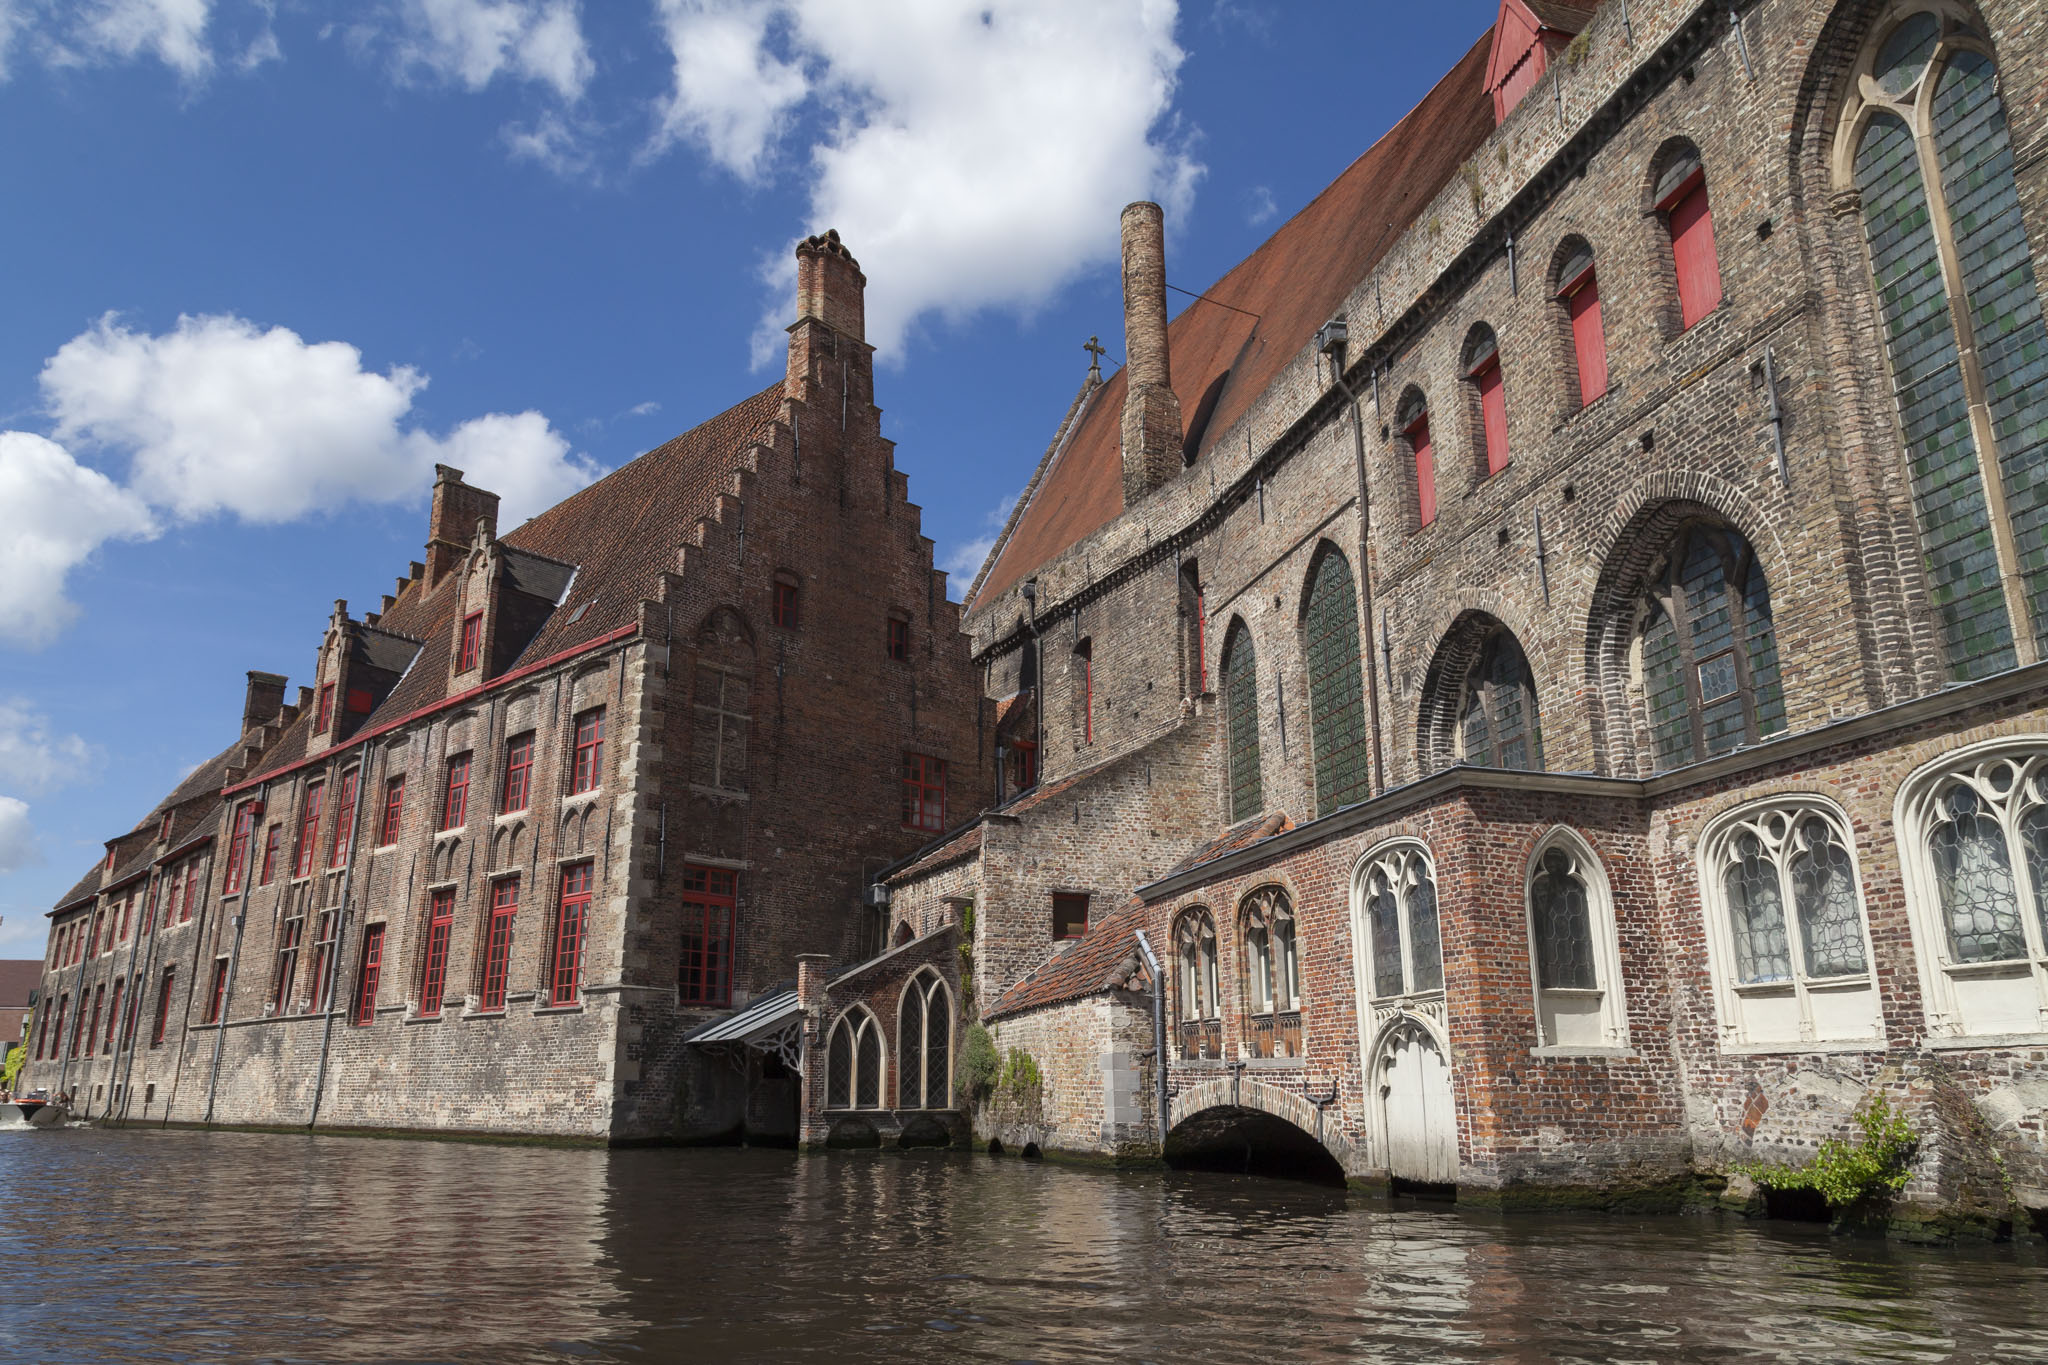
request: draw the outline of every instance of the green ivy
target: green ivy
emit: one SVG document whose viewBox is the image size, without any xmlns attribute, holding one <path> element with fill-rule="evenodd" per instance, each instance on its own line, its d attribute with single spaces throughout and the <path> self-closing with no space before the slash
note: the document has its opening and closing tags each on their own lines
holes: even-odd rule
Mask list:
<svg viewBox="0 0 2048 1365">
<path fill-rule="evenodd" d="M 4 1067 L 0 1067 L 0 1089 L 12 1093 L 21 1070 L 27 1057 L 27 1050 L 25 1044 L 17 1044 L 7 1053 Z"/>
<path fill-rule="evenodd" d="M 1001 1062 L 990 1034 L 980 1023 L 973 1023 L 967 1028 L 964 1042 L 962 1064 L 964 1086 L 969 1097 L 976 1101 L 985 1100 L 996 1087 L 1001 1069 Z"/>
<path fill-rule="evenodd" d="M 1897 1194 L 1911 1178 L 1910 1163 L 1919 1140 L 1902 1111 L 1894 1109 L 1880 1093 L 1855 1117 L 1861 1140 L 1827 1139 L 1809 1162 L 1796 1166 L 1758 1161 L 1739 1163 L 1734 1168 L 1764 1188 L 1784 1190 L 1805 1189 L 1818 1193 L 1832 1209 L 1842 1210 L 1869 1202 L 1881 1202 Z"/>
</svg>

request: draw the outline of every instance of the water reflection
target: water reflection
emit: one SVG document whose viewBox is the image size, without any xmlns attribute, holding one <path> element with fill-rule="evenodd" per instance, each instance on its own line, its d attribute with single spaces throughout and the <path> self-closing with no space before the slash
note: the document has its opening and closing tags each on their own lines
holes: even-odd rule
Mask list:
<svg viewBox="0 0 2048 1365">
<path fill-rule="evenodd" d="M 1386 1206 L 1323 1189 L 1231 1176 L 1115 1173 L 925 1153 L 812 1156 L 757 1151 L 590 1151 L 359 1139 L 75 1130 L 0 1135 L 1 1225 L 12 1253 L 0 1281 L 0 1344 L 23 1359 L 678 1360 L 874 1361 L 1157 1360 L 1455 1361 L 2048 1360 L 2043 1258 L 2035 1249 L 1967 1247 L 1934 1252 L 1832 1240 L 1819 1228 L 1674 1219 L 1488 1217 L 1441 1206 Z"/>
</svg>

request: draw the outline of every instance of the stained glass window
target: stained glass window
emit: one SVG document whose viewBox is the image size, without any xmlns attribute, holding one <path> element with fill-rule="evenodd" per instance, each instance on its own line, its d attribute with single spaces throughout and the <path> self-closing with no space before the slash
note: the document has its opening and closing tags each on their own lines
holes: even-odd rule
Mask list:
<svg viewBox="0 0 2048 1365">
<path fill-rule="evenodd" d="M 1587 886 L 1566 849 L 1552 847 L 1542 855 L 1530 889 L 1539 987 L 1546 989 L 1598 989 Z"/>
<path fill-rule="evenodd" d="M 1706 523 L 1690 523 L 1679 530 L 1661 567 L 1654 573 L 1642 607 L 1641 661 L 1655 759 L 1659 769 L 1677 767 L 1760 741 L 1786 728 L 1786 720 L 1768 584 L 1748 542 L 1735 530 Z"/>
<path fill-rule="evenodd" d="M 1303 618 L 1311 700 L 1317 807 L 1319 816 L 1364 799 L 1369 794 L 1365 713 L 1362 682 L 1362 659 L 1353 576 L 1343 555 L 1326 549 L 1317 565 Z"/>
<path fill-rule="evenodd" d="M 1524 654 L 1511 632 L 1501 629 L 1489 635 L 1467 680 L 1460 726 L 1463 762 L 1479 766 L 1538 771 L 1543 767 L 1539 716 L 1533 680 Z"/>
<path fill-rule="evenodd" d="M 1227 640 L 1223 664 L 1228 753 L 1227 762 L 1230 815 L 1232 823 L 1258 815 L 1263 809 L 1259 745 L 1259 723 L 1256 660 L 1249 632 L 1238 622 Z"/>
<path fill-rule="evenodd" d="M 1438 991 L 1444 987 L 1436 890 L 1429 861 L 1421 847 L 1406 843 L 1374 857 L 1364 875 L 1364 895 L 1373 997 L 1377 998 Z"/>
</svg>

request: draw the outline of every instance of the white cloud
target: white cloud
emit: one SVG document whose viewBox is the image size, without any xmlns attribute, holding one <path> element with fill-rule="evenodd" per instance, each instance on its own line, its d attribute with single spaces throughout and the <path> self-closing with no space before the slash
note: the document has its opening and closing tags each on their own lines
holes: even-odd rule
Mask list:
<svg viewBox="0 0 2048 1365">
<path fill-rule="evenodd" d="M 406 366 L 370 372 L 356 347 L 339 341 L 310 343 L 285 327 L 268 329 L 234 316 L 181 317 L 172 331 L 154 336 L 132 330 L 110 315 L 64 346 L 46 363 L 41 381 L 59 438 L 130 453 L 130 489 L 187 521 L 225 512 L 262 524 L 287 521 L 352 500 L 383 502 L 411 499 L 430 486 L 434 462 L 453 462 L 502 495 L 507 526 L 595 478 L 600 471 L 586 456 L 570 456 L 568 445 L 538 413 L 491 414 L 463 423 L 443 439 L 405 423 L 426 376 Z"/>
<path fill-rule="evenodd" d="M 29 807 L 25 802 L 12 797 L 0 796 L 0 875 L 40 864 L 43 860 L 29 820 Z"/>
<path fill-rule="evenodd" d="M 954 543 L 939 567 L 949 574 L 949 592 L 963 594 L 986 559 L 1017 501 L 1016 494 L 1006 498 L 983 518 L 982 534 L 961 542 Z"/>
<path fill-rule="evenodd" d="M 76 615 L 77 607 L 64 596 L 65 577 L 107 540 L 143 538 L 156 534 L 153 519 L 143 501 L 96 470 L 80 465 L 64 447 L 41 436 L 17 431 L 0 432 L 0 635 L 34 647 L 50 642 Z"/>
<path fill-rule="evenodd" d="M 33 710 L 22 698 L 0 698 L 0 784 L 13 791 L 44 791 L 84 777 L 98 762 L 98 753 L 81 737 L 74 734 L 52 734 L 47 717 Z"/>
<path fill-rule="evenodd" d="M 777 146 L 805 112 L 821 127 L 807 153 L 812 228 L 837 227 L 869 276 L 868 339 L 891 351 L 918 317 L 933 312 L 957 321 L 991 306 L 1031 311 L 1083 272 L 1116 258 L 1118 211 L 1130 199 L 1158 197 L 1176 217 L 1188 210 L 1201 171 L 1180 141 L 1170 110 L 1183 51 L 1174 43 L 1175 0 L 1106 6 L 1095 0 L 901 0 L 887 7 L 830 0 L 661 0 L 662 29 L 674 60 L 675 80 L 650 151 L 685 137 L 743 180 L 759 181 L 777 165 Z M 768 264 L 772 319 L 757 338 L 756 359 L 765 362 L 777 352 L 788 313 L 793 264 L 785 251 Z"/>
<path fill-rule="evenodd" d="M 594 71 L 574 0 L 403 0 L 399 10 L 398 59 L 402 70 L 420 67 L 476 92 L 500 75 L 543 83 L 565 102 L 580 99 Z"/>
<path fill-rule="evenodd" d="M 1277 205 L 1271 189 L 1264 185 L 1256 185 L 1245 192 L 1246 218 L 1248 225 L 1255 227 L 1261 226 L 1277 215 Z"/>
<path fill-rule="evenodd" d="M 72 39 L 93 57 L 132 60 L 146 53 L 156 57 L 190 81 L 208 74 L 214 60 L 205 38 L 212 0 L 93 0 L 76 8 Z"/>
</svg>

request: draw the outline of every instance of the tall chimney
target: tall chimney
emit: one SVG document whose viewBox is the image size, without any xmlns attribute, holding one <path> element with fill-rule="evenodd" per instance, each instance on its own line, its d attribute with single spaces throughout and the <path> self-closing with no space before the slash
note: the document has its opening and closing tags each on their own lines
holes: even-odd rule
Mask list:
<svg viewBox="0 0 2048 1365">
<path fill-rule="evenodd" d="M 1164 273 L 1163 212 L 1159 204 L 1143 201 L 1127 205 L 1121 216 L 1122 275 L 1126 331 L 1126 396 L 1121 418 L 1124 501 L 1127 508 L 1180 471 L 1183 434 L 1179 401 L 1171 386 Z"/>
<path fill-rule="evenodd" d="M 437 463 L 427 550 L 425 589 L 429 592 L 468 554 L 479 519 L 488 523 L 491 535 L 495 536 L 499 498 L 497 494 L 463 483 L 463 471 Z"/>
<path fill-rule="evenodd" d="M 798 320 L 814 319 L 824 323 L 838 333 L 856 341 L 864 340 L 864 288 L 866 281 L 854 257 L 843 244 L 835 228 L 823 234 L 809 237 L 795 248 L 798 262 Z"/>
<path fill-rule="evenodd" d="M 242 728 L 243 734 L 276 720 L 283 708 L 287 683 L 286 676 L 260 671 L 248 671 Z"/>
</svg>

